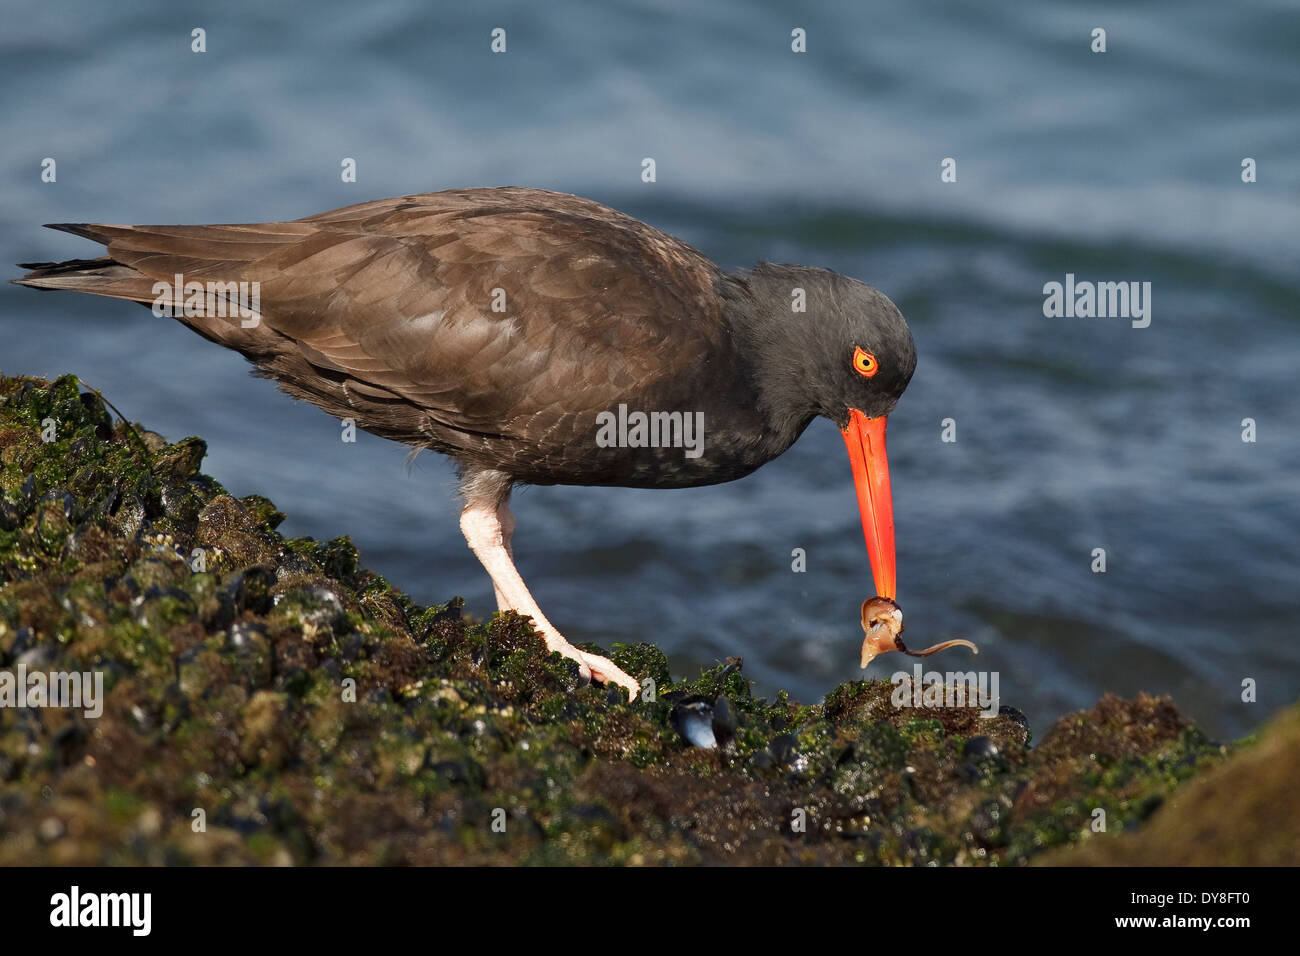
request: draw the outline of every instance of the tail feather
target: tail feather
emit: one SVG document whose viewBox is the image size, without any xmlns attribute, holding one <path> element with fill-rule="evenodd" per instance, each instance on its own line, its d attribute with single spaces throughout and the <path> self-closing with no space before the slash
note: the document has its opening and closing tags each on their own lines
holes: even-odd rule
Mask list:
<svg viewBox="0 0 1300 956">
<path fill-rule="evenodd" d="M 20 278 L 12 279 L 13 283 L 43 290 L 71 290 L 145 303 L 153 303 L 153 280 L 131 267 L 106 256 L 92 259 L 75 259 L 53 262 L 18 263 L 20 268 L 31 270 Z M 47 228 L 69 233 L 107 245 L 122 227 L 88 223 L 50 223 Z"/>
<path fill-rule="evenodd" d="M 107 245 L 112 237 L 106 230 L 114 228 L 92 223 L 46 223 L 43 227 L 68 233 Z"/>
<path fill-rule="evenodd" d="M 20 268 L 31 270 L 20 278 L 12 279 L 12 283 L 44 290 L 72 290 L 150 304 L 156 297 L 153 280 L 130 267 L 120 264 L 108 256 L 94 259 L 75 259 L 58 262 L 19 263 Z"/>
</svg>

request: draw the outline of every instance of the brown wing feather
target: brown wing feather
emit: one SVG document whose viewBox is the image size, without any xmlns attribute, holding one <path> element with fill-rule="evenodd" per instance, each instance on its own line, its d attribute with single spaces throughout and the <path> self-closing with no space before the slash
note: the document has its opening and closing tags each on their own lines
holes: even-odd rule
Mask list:
<svg viewBox="0 0 1300 956">
<path fill-rule="evenodd" d="M 206 337 L 241 351 L 287 391 L 389 438 L 437 448 L 484 467 L 504 462 L 524 481 L 564 480 L 577 474 L 578 447 L 590 445 L 595 415 L 635 395 L 662 408 L 686 407 L 674 392 L 682 372 L 706 362 L 727 335 L 714 285 L 720 274 L 712 263 L 686 244 L 594 201 L 540 190 L 504 188 L 456 190 L 363 203 L 292 222 L 217 226 L 77 226 L 77 231 L 107 244 L 109 257 L 151 282 L 173 278 L 259 282 L 262 324 L 245 331 L 236 319 L 201 316 L 182 319 Z M 626 474 L 626 465 L 610 459 L 611 477 Z M 493 311 L 494 298 L 503 293 L 505 311 Z"/>
</svg>

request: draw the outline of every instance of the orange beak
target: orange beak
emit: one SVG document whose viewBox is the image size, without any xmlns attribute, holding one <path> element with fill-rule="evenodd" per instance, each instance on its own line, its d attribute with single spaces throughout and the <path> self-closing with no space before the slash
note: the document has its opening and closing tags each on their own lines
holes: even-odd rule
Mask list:
<svg viewBox="0 0 1300 956">
<path fill-rule="evenodd" d="M 886 417 L 868 418 L 860 411 L 850 410 L 850 423 L 843 431 L 852 469 L 864 533 L 877 594 L 892 600 L 896 597 L 896 566 L 893 510 L 886 447 Z"/>
</svg>

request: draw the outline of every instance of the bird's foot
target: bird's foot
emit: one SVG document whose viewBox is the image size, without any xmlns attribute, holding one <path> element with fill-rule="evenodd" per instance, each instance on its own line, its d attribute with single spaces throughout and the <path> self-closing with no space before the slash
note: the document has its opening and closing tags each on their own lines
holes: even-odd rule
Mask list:
<svg viewBox="0 0 1300 956">
<path fill-rule="evenodd" d="M 582 679 L 599 683 L 611 683 L 622 687 L 629 693 L 629 702 L 635 700 L 641 689 L 639 682 L 605 657 L 578 649 L 557 634 L 544 633 L 548 649 L 576 662 L 579 667 L 579 674 Z"/>
<path fill-rule="evenodd" d="M 591 674 L 591 679 L 599 683 L 611 683 L 623 687 L 629 693 L 629 702 L 634 702 L 641 690 L 640 683 L 608 659 L 599 655 L 578 651 L 582 659 L 579 666 L 582 673 L 583 661 Z"/>
</svg>

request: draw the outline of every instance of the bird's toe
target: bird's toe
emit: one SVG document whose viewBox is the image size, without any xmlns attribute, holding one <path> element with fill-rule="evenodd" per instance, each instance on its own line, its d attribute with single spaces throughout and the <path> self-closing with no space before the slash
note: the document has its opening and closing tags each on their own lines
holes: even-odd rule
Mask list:
<svg viewBox="0 0 1300 956">
<path fill-rule="evenodd" d="M 601 683 L 612 683 L 623 687 L 628 693 L 630 702 L 635 700 L 641 689 L 638 681 L 629 675 L 607 658 L 597 655 L 579 651 L 580 659 L 579 664 L 589 670 L 592 680 Z"/>
</svg>

